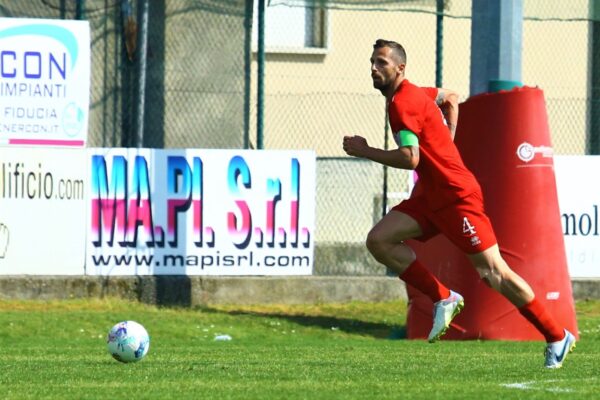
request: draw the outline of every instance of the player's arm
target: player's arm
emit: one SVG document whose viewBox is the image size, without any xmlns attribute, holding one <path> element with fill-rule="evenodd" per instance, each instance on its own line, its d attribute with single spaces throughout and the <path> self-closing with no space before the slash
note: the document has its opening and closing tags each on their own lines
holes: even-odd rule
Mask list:
<svg viewBox="0 0 600 400">
<path fill-rule="evenodd" d="M 453 140 L 455 135 L 457 125 L 459 108 L 458 105 L 458 93 L 448 89 L 442 88 L 437 88 L 437 94 L 435 100 L 436 103 L 441 110 L 446 120 L 446 122 L 450 131 Z"/>
<path fill-rule="evenodd" d="M 366 139 L 360 136 L 345 136 L 343 140 L 343 149 L 349 155 L 368 159 L 391 167 L 410 170 L 415 169 L 419 162 L 419 153 L 418 140 L 416 135 L 409 131 L 402 131 L 397 134 L 403 137 L 399 140 L 403 140 L 399 148 L 392 150 L 385 150 L 369 146 Z"/>
</svg>

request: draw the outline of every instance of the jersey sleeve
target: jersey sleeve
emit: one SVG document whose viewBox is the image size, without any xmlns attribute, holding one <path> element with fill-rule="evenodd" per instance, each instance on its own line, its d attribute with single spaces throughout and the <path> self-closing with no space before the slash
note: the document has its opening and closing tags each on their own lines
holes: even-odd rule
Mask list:
<svg viewBox="0 0 600 400">
<path fill-rule="evenodd" d="M 398 134 L 402 130 L 406 130 L 410 131 L 420 137 L 423 127 L 424 119 L 424 113 L 420 111 L 417 103 L 404 101 L 394 101 L 389 112 L 394 114 L 391 119 L 395 120 L 398 123 L 392 126 L 394 135 Z"/>
<path fill-rule="evenodd" d="M 428 97 L 435 101 L 438 94 L 438 89 L 434 87 L 423 87 L 422 89 Z"/>
</svg>

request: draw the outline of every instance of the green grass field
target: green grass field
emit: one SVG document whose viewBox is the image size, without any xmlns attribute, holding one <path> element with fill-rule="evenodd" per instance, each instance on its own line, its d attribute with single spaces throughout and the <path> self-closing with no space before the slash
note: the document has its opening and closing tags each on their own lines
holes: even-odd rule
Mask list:
<svg viewBox="0 0 600 400">
<path fill-rule="evenodd" d="M 491 399 L 496 398 L 591 399 L 600 397 L 600 301 L 577 302 L 580 342 L 559 371 L 543 369 L 543 342 L 445 341 L 437 343 L 389 338 L 402 336 L 406 303 L 355 303 L 342 305 L 226 307 L 189 309 L 161 308 L 118 300 L 73 301 L 60 302 L 0 301 L 0 398 L 5 399 L 87 399 L 361 399 Z M 143 324 L 151 335 L 149 355 L 139 363 L 123 364 L 115 361 L 106 351 L 105 336 L 113 323 L 131 318 Z M 231 335 L 231 341 L 214 341 L 219 334 Z"/>
</svg>

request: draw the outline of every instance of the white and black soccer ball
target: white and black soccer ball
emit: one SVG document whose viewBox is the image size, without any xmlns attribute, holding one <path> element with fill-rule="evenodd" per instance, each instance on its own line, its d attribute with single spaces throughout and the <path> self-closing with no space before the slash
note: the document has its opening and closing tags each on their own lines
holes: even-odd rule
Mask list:
<svg viewBox="0 0 600 400">
<path fill-rule="evenodd" d="M 144 358 L 148 352 L 150 343 L 149 335 L 144 327 L 140 324 L 134 321 L 122 321 L 113 326 L 108 333 L 107 342 L 107 351 L 117 360 L 124 363 L 136 362 Z"/>
</svg>

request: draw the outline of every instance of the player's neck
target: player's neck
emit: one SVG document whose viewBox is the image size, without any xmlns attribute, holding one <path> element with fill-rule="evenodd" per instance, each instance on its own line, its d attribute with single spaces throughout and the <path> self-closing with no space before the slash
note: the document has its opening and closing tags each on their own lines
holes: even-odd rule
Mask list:
<svg viewBox="0 0 600 400">
<path fill-rule="evenodd" d="M 382 94 L 385 96 L 387 101 L 390 102 L 405 78 L 404 76 L 397 76 L 399 77 L 395 80 L 393 84 L 383 90 L 382 89 Z"/>
</svg>

